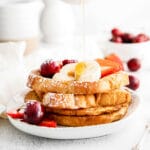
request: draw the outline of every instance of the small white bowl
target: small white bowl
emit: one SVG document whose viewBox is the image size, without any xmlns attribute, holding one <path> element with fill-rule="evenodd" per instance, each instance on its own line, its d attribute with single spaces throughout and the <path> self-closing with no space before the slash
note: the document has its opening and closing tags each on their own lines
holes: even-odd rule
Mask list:
<svg viewBox="0 0 150 150">
<path fill-rule="evenodd" d="M 141 59 L 142 63 L 143 66 L 147 68 L 148 66 L 150 69 L 150 41 L 143 42 L 139 43 L 115 43 L 110 41 L 106 41 L 108 42 L 105 42 L 104 47 L 104 55 L 106 55 L 112 53 L 116 53 L 122 60 L 126 62 L 130 59 L 133 58 L 137 58 Z"/>
<path fill-rule="evenodd" d="M 3 41 L 14 41 L 19 40 L 30 39 L 34 37 L 36 37 L 40 35 L 40 31 L 39 22 L 41 12 L 43 8 L 43 4 L 41 0 L 21 0 L 23 1 L 15 0 L 8 0 L 2 1 L 0 0 L 0 40 Z"/>
</svg>

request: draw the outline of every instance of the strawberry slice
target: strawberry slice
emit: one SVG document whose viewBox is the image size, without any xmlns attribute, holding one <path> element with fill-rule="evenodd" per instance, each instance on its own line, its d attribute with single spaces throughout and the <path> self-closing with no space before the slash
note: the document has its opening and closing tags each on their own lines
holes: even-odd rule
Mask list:
<svg viewBox="0 0 150 150">
<path fill-rule="evenodd" d="M 39 125 L 40 126 L 49 127 L 53 127 L 53 128 L 57 127 L 57 123 L 56 122 L 51 120 L 46 119 L 42 121 Z"/>
<path fill-rule="evenodd" d="M 116 54 L 114 53 L 112 53 L 108 55 L 105 57 L 105 59 L 113 61 L 120 64 L 122 68 L 120 69 L 124 70 L 123 62 L 120 57 Z"/>
<path fill-rule="evenodd" d="M 122 66 L 120 64 L 110 60 L 105 59 L 101 59 L 99 58 L 95 60 L 99 63 L 99 64 L 101 67 L 101 77 L 103 77 L 110 74 L 117 72 L 122 70 Z"/>
<path fill-rule="evenodd" d="M 24 113 L 20 112 L 16 111 L 18 110 L 12 110 L 14 111 L 9 111 L 8 110 L 7 115 L 15 119 L 23 119 Z"/>
</svg>

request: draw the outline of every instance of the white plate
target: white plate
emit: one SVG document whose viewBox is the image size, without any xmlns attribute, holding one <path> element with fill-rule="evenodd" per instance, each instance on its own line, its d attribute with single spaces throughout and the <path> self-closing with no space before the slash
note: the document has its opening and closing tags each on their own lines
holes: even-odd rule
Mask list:
<svg viewBox="0 0 150 150">
<path fill-rule="evenodd" d="M 132 95 L 132 102 L 127 113 L 124 118 L 118 121 L 106 124 L 90 126 L 80 127 L 64 127 L 60 126 L 56 128 L 50 128 L 37 126 L 35 125 L 31 125 L 27 123 L 23 122 L 19 120 L 13 119 L 10 117 L 9 116 L 9 120 L 13 126 L 22 131 L 29 134 L 42 137 L 56 139 L 75 139 L 90 138 L 95 137 L 102 136 L 106 135 L 111 134 L 122 129 L 129 124 L 129 123 L 134 116 L 135 112 L 137 112 L 137 108 L 139 107 L 140 99 L 138 95 L 134 93 Z"/>
<path fill-rule="evenodd" d="M 6 109 L 6 107 L 4 105 L 0 104 L 0 114 L 4 112 Z"/>
</svg>

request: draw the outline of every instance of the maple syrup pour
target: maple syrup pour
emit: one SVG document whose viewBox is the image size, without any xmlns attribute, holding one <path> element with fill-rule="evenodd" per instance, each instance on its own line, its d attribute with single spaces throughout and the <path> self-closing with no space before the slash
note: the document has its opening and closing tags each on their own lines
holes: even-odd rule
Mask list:
<svg viewBox="0 0 150 150">
<path fill-rule="evenodd" d="M 85 53 L 86 55 L 85 50 L 85 0 L 80 0 L 81 10 L 81 46 L 82 58 L 85 58 Z"/>
</svg>

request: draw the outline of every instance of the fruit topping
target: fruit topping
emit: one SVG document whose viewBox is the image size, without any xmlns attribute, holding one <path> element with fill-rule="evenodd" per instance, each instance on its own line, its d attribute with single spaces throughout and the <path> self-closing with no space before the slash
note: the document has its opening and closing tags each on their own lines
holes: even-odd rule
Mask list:
<svg viewBox="0 0 150 150">
<path fill-rule="evenodd" d="M 127 63 L 127 65 L 130 71 L 138 71 L 141 67 L 141 63 L 140 59 L 136 58 L 134 58 L 130 59 Z"/>
<path fill-rule="evenodd" d="M 121 66 L 121 70 L 124 70 L 124 67 L 123 62 L 120 57 L 116 54 L 114 53 L 112 53 L 108 55 L 105 57 L 105 59 L 113 61 L 120 64 Z"/>
<path fill-rule="evenodd" d="M 111 34 L 112 32 L 113 37 L 121 37 L 123 33 L 122 32 L 122 31 L 117 28 L 113 28 L 115 29 L 112 29 Z"/>
<path fill-rule="evenodd" d="M 26 103 L 26 107 L 24 111 L 24 121 L 25 121 L 32 124 L 38 124 L 42 121 L 45 111 L 43 104 L 42 106 L 40 102 L 36 101 L 30 101 Z"/>
<path fill-rule="evenodd" d="M 116 28 L 115 28 L 111 30 L 112 38 L 109 40 L 116 43 L 137 43 L 144 42 L 150 40 L 150 37 L 147 35 L 142 33 L 135 35 L 132 34 L 127 32 L 123 32 L 120 30 Z"/>
<path fill-rule="evenodd" d="M 26 103 L 25 103 L 24 107 L 22 107 L 16 110 L 6 112 L 8 113 L 6 114 L 14 119 L 20 119 L 20 121 L 25 122 L 36 125 L 40 126 L 49 127 L 55 127 L 53 128 L 57 127 L 57 123 L 55 121 L 51 120 L 48 117 L 47 119 L 47 114 L 46 114 L 44 106 L 39 103 L 41 102 L 35 101 L 30 101 Z"/>
<path fill-rule="evenodd" d="M 51 78 L 55 73 L 59 72 L 62 67 L 62 62 L 50 60 L 45 61 L 42 65 L 41 64 L 40 71 L 41 75 L 45 77 L 50 77 Z"/>
<path fill-rule="evenodd" d="M 101 76 L 101 68 L 97 62 L 95 61 L 85 61 L 83 62 L 77 63 L 76 67 L 75 68 L 75 80 L 86 82 L 91 82 L 99 80 L 99 79 Z"/>
<path fill-rule="evenodd" d="M 133 43 L 138 43 L 150 40 L 150 39 L 147 35 L 143 34 L 139 34 L 133 39 Z"/>
<path fill-rule="evenodd" d="M 20 112 L 16 110 L 12 110 L 14 111 L 9 111 L 8 110 L 7 115 L 15 119 L 23 119 L 24 113 Z"/>
<path fill-rule="evenodd" d="M 76 63 L 78 61 L 76 60 L 71 59 L 69 60 L 70 59 L 66 59 L 62 61 L 63 66 L 67 64 L 74 63 Z"/>
<path fill-rule="evenodd" d="M 113 37 L 110 41 L 117 43 L 122 43 L 123 41 L 121 37 Z"/>
<path fill-rule="evenodd" d="M 101 76 L 101 69 L 99 65 L 96 61 L 83 61 L 83 62 L 67 64 L 64 66 L 62 68 L 59 73 L 56 73 L 53 77 L 54 80 L 63 81 L 68 81 L 72 80 L 92 82 L 98 80 Z"/>
<path fill-rule="evenodd" d="M 101 59 L 99 58 L 95 60 L 99 63 L 99 64 L 101 67 L 101 77 L 103 77 L 110 74 L 117 72 L 122 70 L 122 66 L 118 63 L 107 59 Z"/>
<path fill-rule="evenodd" d="M 39 123 L 39 126 L 50 127 L 55 127 L 53 128 L 57 127 L 57 123 L 54 121 L 47 119 L 43 119 L 45 120 L 41 120 L 43 121 Z"/>
<path fill-rule="evenodd" d="M 139 88 L 140 82 L 138 78 L 132 75 L 129 75 L 129 85 L 127 87 L 133 90 L 137 90 Z"/>
<path fill-rule="evenodd" d="M 125 33 L 122 35 L 122 39 L 123 43 L 132 43 L 134 38 L 134 35 L 133 35 L 129 33 Z"/>
<path fill-rule="evenodd" d="M 70 63 L 72 64 L 67 64 L 63 66 L 59 73 L 54 74 L 53 79 L 59 81 L 69 81 L 74 80 L 74 74 L 76 63 Z"/>
</svg>

